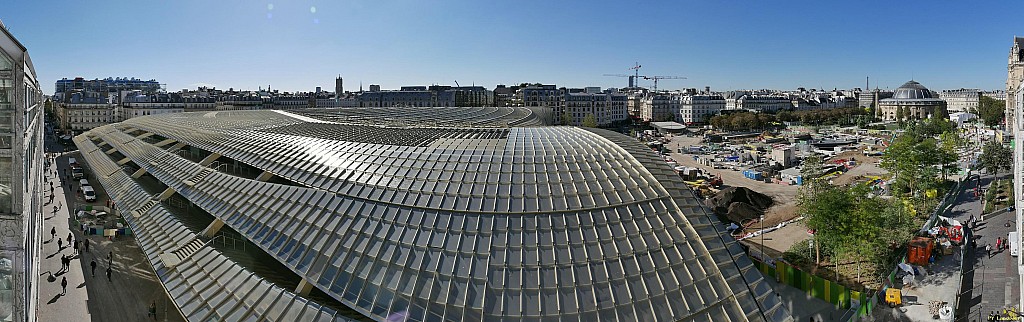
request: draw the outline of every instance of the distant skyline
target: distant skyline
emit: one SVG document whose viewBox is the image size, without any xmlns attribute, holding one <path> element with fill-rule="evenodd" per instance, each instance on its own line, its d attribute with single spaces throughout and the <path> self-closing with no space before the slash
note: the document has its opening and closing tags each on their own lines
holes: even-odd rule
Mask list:
<svg viewBox="0 0 1024 322">
<path fill-rule="evenodd" d="M 659 81 L 659 89 L 702 88 L 709 85 L 713 90 L 749 89 L 842 88 L 863 87 L 868 75 L 873 87 L 894 89 L 911 78 L 936 91 L 960 88 L 1005 89 L 1007 55 L 1014 35 L 1024 35 L 1024 24 L 1020 24 L 1019 2 L 858 1 L 854 2 L 772 1 L 631 1 L 597 2 L 542 1 L 508 2 L 468 1 L 428 2 L 411 0 L 370 2 L 198 0 L 145 2 L 119 0 L 115 1 L 5 2 L 0 11 L 0 20 L 29 50 L 45 94 L 53 94 L 54 81 L 64 78 L 134 77 L 161 81 L 171 91 L 202 86 L 255 90 L 268 85 L 284 91 L 334 90 L 334 80 L 340 73 L 349 92 L 376 83 L 389 90 L 405 85 L 478 85 L 492 88 L 497 84 L 541 83 L 572 87 L 626 87 L 627 79 L 602 74 L 628 74 L 635 61 L 642 65 L 641 75 L 685 76 L 689 79 Z"/>
</svg>

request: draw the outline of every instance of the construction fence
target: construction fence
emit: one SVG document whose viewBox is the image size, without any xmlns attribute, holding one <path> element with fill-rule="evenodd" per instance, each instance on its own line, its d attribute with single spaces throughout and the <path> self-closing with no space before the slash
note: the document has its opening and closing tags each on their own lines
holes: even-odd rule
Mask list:
<svg viewBox="0 0 1024 322">
<path fill-rule="evenodd" d="M 860 317 L 870 315 L 876 303 L 872 300 L 875 293 L 868 291 L 863 292 L 850 289 L 836 282 L 803 271 L 785 262 L 771 259 L 767 260 L 770 264 L 753 257 L 751 259 L 759 270 L 768 278 L 773 278 L 780 283 L 802 290 L 807 294 L 835 305 L 837 309 L 851 311 L 843 316 L 850 316 L 846 321 L 855 321 Z"/>
</svg>

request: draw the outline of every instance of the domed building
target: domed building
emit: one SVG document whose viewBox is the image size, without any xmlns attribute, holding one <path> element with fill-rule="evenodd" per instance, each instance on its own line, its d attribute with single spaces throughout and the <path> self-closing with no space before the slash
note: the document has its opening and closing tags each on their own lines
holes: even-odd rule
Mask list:
<svg viewBox="0 0 1024 322">
<path fill-rule="evenodd" d="M 892 98 L 883 99 L 879 101 L 879 105 L 880 117 L 885 120 L 897 120 L 901 115 L 903 119 L 924 119 L 937 112 L 946 113 L 946 103 L 926 87 L 915 81 L 911 80 L 899 87 L 895 92 Z M 902 108 L 903 112 L 899 112 Z"/>
</svg>

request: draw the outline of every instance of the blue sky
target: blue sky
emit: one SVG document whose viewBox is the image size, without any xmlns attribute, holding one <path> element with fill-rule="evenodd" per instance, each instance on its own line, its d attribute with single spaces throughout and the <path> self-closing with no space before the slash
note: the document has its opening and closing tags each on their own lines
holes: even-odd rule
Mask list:
<svg viewBox="0 0 1024 322">
<path fill-rule="evenodd" d="M 869 75 L 873 86 L 894 88 L 912 78 L 934 90 L 965 87 L 996 89 L 1005 87 L 1007 57 L 1013 35 L 1024 35 L 1020 3 L 1016 1 L 684 1 L 272 1 L 7 1 L 0 2 L 0 18 L 31 54 L 45 92 L 52 93 L 54 81 L 61 78 L 123 76 L 160 80 L 171 91 L 203 84 L 250 89 L 269 85 L 284 90 L 332 89 L 337 74 L 344 76 L 346 90 L 357 90 L 360 82 L 394 89 L 403 85 L 493 85 L 536 82 L 570 86 L 625 87 L 626 78 L 605 77 L 601 74 L 626 74 L 635 61 L 643 65 L 641 74 L 684 76 L 689 79 L 660 81 L 660 89 L 712 86 L 715 90 L 762 88 L 861 88 Z"/>
</svg>

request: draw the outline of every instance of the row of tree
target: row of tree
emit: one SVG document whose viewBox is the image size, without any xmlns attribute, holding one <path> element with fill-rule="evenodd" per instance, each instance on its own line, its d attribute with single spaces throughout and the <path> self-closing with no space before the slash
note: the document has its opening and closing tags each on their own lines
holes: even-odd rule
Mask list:
<svg viewBox="0 0 1024 322">
<path fill-rule="evenodd" d="M 979 116 L 986 126 L 996 126 L 1002 123 L 1005 117 L 1005 101 L 985 96 L 981 96 L 979 99 L 979 108 L 969 111 Z"/>
<path fill-rule="evenodd" d="M 708 122 L 716 128 L 731 131 L 739 131 L 762 130 L 782 126 L 781 122 L 800 122 L 804 124 L 823 125 L 847 125 L 856 124 L 865 120 L 870 117 L 871 111 L 860 108 L 853 107 L 818 110 L 796 111 L 783 110 L 776 113 L 761 113 L 745 112 L 724 114 L 711 117 Z"/>
<path fill-rule="evenodd" d="M 893 178 L 890 184 L 891 193 L 895 196 L 906 194 L 913 199 L 919 197 L 921 191 L 941 190 L 948 174 L 958 171 L 959 150 L 965 143 L 958 129 L 950 128 L 940 134 L 938 140 L 928 131 L 933 131 L 947 120 L 938 118 L 932 119 L 914 123 L 905 128 L 905 132 L 896 137 L 886 150 L 881 159 L 881 166 L 890 172 Z"/>
<path fill-rule="evenodd" d="M 816 254 L 812 260 L 820 265 L 825 255 L 832 265 L 842 262 L 855 261 L 858 265 L 867 264 L 876 269 L 887 269 L 894 261 L 899 249 L 909 240 L 924 218 L 930 214 L 941 198 L 947 185 L 946 175 L 958 171 L 959 151 L 966 143 L 958 129 L 950 125 L 948 120 L 939 117 L 907 124 L 905 131 L 894 139 L 882 157 L 881 166 L 892 174 L 888 185 L 891 198 L 878 197 L 883 192 L 866 183 L 845 187 L 835 186 L 823 180 L 806 180 L 798 198 L 799 209 L 807 217 L 806 226 L 815 230 Z M 820 161 L 813 158 L 807 158 L 802 172 L 805 178 L 816 178 L 820 173 Z M 943 131 L 934 136 L 933 131 Z"/>
<path fill-rule="evenodd" d="M 875 196 L 868 184 L 859 184 L 849 187 L 834 186 L 826 182 L 816 182 L 812 181 L 802 189 L 799 201 L 801 210 L 806 218 L 806 225 L 815 231 L 813 261 L 820 266 L 826 256 L 833 266 L 853 260 L 858 266 L 867 264 L 874 272 L 891 264 L 898 248 L 912 237 L 915 226 L 914 221 L 915 212 L 913 208 L 897 199 L 886 199 Z M 858 282 L 863 280 L 858 275 Z"/>
</svg>

